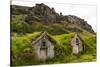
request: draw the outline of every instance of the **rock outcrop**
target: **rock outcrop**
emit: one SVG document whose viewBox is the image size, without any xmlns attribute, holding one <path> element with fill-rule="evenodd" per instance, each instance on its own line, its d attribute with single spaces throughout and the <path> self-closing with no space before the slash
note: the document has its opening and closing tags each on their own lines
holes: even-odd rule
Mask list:
<svg viewBox="0 0 100 67">
<path fill-rule="evenodd" d="M 36 6 L 31 7 L 17 6 L 14 5 L 13 7 L 13 4 L 11 10 L 12 8 L 12 13 L 15 14 L 24 14 L 28 16 L 25 18 L 25 22 L 29 24 L 31 24 L 35 22 L 44 23 L 49 24 L 47 23 L 52 24 L 58 23 L 56 24 L 60 23 L 59 24 L 63 22 L 65 23 L 65 25 L 69 25 L 74 26 L 72 25 L 77 26 L 75 28 L 79 27 L 85 30 L 91 32 L 89 33 L 94 33 L 93 29 L 92 29 L 91 25 L 88 24 L 87 21 L 86 21 L 83 19 L 82 19 L 79 17 L 72 15 L 64 15 L 66 16 L 62 15 L 62 11 L 60 14 L 56 12 L 54 8 L 50 8 L 50 7 L 42 3 L 38 4 L 34 5 Z M 67 27 L 69 26 L 65 26 Z"/>
<path fill-rule="evenodd" d="M 50 8 L 46 5 L 42 3 L 40 4 L 36 4 L 36 6 L 31 8 L 30 14 L 28 16 L 26 19 L 26 21 L 30 19 L 28 17 L 32 17 L 33 18 L 37 17 L 42 21 L 48 23 L 56 23 L 57 21 L 57 17 L 59 16 L 58 13 L 56 13 L 54 8 Z M 33 19 L 33 21 L 34 21 L 34 20 Z"/>
</svg>

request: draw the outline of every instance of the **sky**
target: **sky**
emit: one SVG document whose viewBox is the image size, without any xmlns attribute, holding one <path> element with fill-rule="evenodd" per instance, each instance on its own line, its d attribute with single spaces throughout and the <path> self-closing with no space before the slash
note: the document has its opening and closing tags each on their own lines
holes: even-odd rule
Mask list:
<svg viewBox="0 0 100 67">
<path fill-rule="evenodd" d="M 97 24 L 97 18 L 96 14 L 97 10 L 96 12 L 96 6 L 92 5 L 77 4 L 75 4 L 64 3 L 50 2 L 50 0 L 47 2 L 43 2 L 45 1 L 41 2 L 41 0 L 36 1 L 38 0 L 12 0 L 12 4 L 26 6 L 31 6 L 29 7 L 35 6 L 36 3 L 43 3 L 47 5 L 51 8 L 52 8 L 52 7 L 56 9 L 54 10 L 58 13 L 62 12 L 63 15 L 74 15 L 79 17 L 83 19 L 89 23 L 87 24 L 90 24 L 95 32 L 97 31 L 97 27 L 96 22 Z"/>
</svg>

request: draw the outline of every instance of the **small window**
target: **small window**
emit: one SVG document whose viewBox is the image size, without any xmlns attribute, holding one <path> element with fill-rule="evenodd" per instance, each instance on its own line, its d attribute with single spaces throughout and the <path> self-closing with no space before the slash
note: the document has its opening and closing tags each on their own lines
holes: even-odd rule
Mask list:
<svg viewBox="0 0 100 67">
<path fill-rule="evenodd" d="M 45 42 L 43 42 L 43 46 L 46 46 Z"/>
<path fill-rule="evenodd" d="M 77 37 L 76 40 L 76 45 L 79 45 L 79 41 Z"/>
<path fill-rule="evenodd" d="M 46 42 L 42 42 L 41 47 L 42 48 L 46 48 Z"/>
</svg>

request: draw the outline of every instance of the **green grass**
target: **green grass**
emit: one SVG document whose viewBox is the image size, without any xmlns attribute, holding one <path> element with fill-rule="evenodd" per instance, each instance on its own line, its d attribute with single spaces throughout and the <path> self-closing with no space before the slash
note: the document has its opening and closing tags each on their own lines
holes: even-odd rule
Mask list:
<svg viewBox="0 0 100 67">
<path fill-rule="evenodd" d="M 42 61 L 36 61 L 34 57 L 34 49 L 31 45 L 30 47 L 31 42 L 35 40 L 41 33 L 42 32 L 34 32 L 30 34 L 26 34 L 24 35 L 15 33 L 14 31 L 12 34 L 12 46 L 11 44 L 12 51 L 14 55 L 12 57 L 14 56 L 15 58 L 14 57 L 15 63 L 14 61 L 12 65 L 28 65 L 43 64 L 52 64 L 57 63 L 55 64 L 60 63 L 70 63 L 85 62 L 96 61 L 96 36 L 94 35 L 82 33 L 80 33 L 80 35 L 83 39 L 85 43 L 86 47 L 88 47 L 88 49 L 87 49 L 81 53 L 77 55 L 73 55 L 72 52 L 72 47 L 70 46 L 70 42 L 75 33 L 64 34 L 58 35 L 48 35 L 51 37 L 55 40 L 56 43 L 55 48 L 55 57 L 52 59 L 48 59 L 46 62 L 41 60 Z M 26 50 L 30 50 L 28 51 L 32 53 L 29 53 L 25 52 Z"/>
<path fill-rule="evenodd" d="M 60 45 L 69 45 L 71 41 L 71 40 L 75 33 L 68 33 L 70 34 L 66 34 L 56 35 L 52 37 L 57 41 L 57 43 Z"/>
</svg>

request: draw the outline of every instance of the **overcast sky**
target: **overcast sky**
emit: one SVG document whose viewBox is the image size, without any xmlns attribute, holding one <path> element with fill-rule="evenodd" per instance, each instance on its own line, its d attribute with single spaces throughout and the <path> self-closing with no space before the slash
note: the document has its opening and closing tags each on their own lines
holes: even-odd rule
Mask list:
<svg viewBox="0 0 100 67">
<path fill-rule="evenodd" d="M 96 17 L 97 19 L 96 14 L 96 6 L 90 5 L 92 6 L 88 5 L 79 5 L 75 4 L 77 5 L 73 4 L 67 4 L 69 3 L 63 4 L 65 3 L 61 4 L 63 3 L 57 3 L 56 1 L 56 3 L 48 1 L 49 2 L 41 2 L 41 0 L 35 1 L 37 0 L 33 1 L 35 0 L 12 0 L 12 4 L 20 5 L 25 6 L 35 6 L 36 3 L 43 3 L 47 5 L 52 8 L 52 7 L 56 9 L 54 10 L 59 13 L 62 12 L 63 15 L 74 15 L 79 17 L 83 19 L 89 23 L 87 24 L 90 24 L 96 33 L 96 26 L 97 28 L 96 23 Z"/>
</svg>

